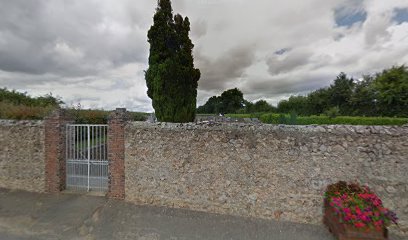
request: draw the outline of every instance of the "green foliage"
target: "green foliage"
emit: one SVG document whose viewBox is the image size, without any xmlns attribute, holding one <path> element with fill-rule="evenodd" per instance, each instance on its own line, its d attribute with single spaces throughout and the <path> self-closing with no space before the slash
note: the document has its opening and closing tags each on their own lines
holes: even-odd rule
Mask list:
<svg viewBox="0 0 408 240">
<path fill-rule="evenodd" d="M 43 119 L 47 116 L 61 104 L 63 103 L 60 99 L 49 94 L 35 98 L 29 96 L 25 93 L 21 93 L 14 90 L 8 90 L 4 88 L 0 90 L 0 119 L 32 120 L 38 120 Z M 75 122 L 79 124 L 83 123 L 90 124 L 106 124 L 110 111 L 100 110 L 84 110 L 79 106 L 75 108 L 68 109 L 69 114 L 74 118 Z M 147 121 L 148 113 L 130 112 L 130 120 L 135 121 Z"/>
<path fill-rule="evenodd" d="M 198 107 L 197 113 L 204 114 L 216 114 L 220 113 L 229 114 L 238 113 L 242 114 L 249 113 L 257 113 L 276 112 L 276 108 L 272 106 L 264 100 L 260 100 L 254 103 L 248 101 L 244 99 L 243 94 L 239 89 L 235 88 L 224 91 L 220 96 L 216 96 L 210 97 L 206 103 L 202 106 Z"/>
<path fill-rule="evenodd" d="M 223 92 L 220 97 L 220 102 L 221 106 L 220 109 L 221 113 L 234 113 L 238 111 L 239 109 L 243 108 L 244 101 L 243 94 L 239 89 L 235 88 Z"/>
<path fill-rule="evenodd" d="M 200 75 L 200 71 L 194 67 L 192 52 L 194 46 L 189 38 L 190 24 L 188 17 L 184 18 L 178 14 L 173 17 L 172 9 L 170 0 L 159 0 L 154 19 L 154 23 L 148 32 L 148 41 L 150 45 L 149 67 L 145 74 L 148 90 L 147 94 L 152 100 L 153 106 L 156 116 L 160 121 L 173 122 L 189 122 L 194 121 L 196 109 L 196 101 L 198 82 Z"/>
<path fill-rule="evenodd" d="M 333 107 L 325 111 L 325 115 L 329 117 L 329 118 L 333 118 L 337 117 L 340 113 L 340 108 L 336 106 L 337 107 Z"/>
<path fill-rule="evenodd" d="M 201 114 L 210 113 L 214 114 L 222 112 L 221 111 L 221 102 L 220 97 L 214 96 L 212 97 L 210 97 L 206 104 L 197 108 L 197 113 Z"/>
<path fill-rule="evenodd" d="M 324 113 L 324 111 L 330 107 L 329 98 L 330 98 L 330 94 L 327 88 L 322 88 L 317 90 L 310 93 L 307 97 L 307 103 L 306 107 L 304 111 L 306 111 L 306 114 L 301 114 L 304 115 L 318 115 Z"/>
<path fill-rule="evenodd" d="M 42 119 L 50 113 L 54 109 L 58 107 L 63 103 L 59 98 L 52 96 L 52 94 L 48 94 L 44 96 L 36 97 L 32 97 L 24 93 L 18 92 L 14 90 L 9 90 L 3 87 L 0 91 L 0 118 L 5 119 L 15 119 L 19 120 L 36 119 Z"/>
<path fill-rule="evenodd" d="M 293 111 L 302 115 L 307 114 L 307 98 L 303 96 L 291 96 L 288 100 L 284 100 L 279 102 L 278 107 L 278 112 L 284 113 L 288 113 Z"/>
<path fill-rule="evenodd" d="M 83 109 L 77 108 L 70 108 L 72 109 L 68 109 L 69 114 L 70 114 L 77 124 L 107 124 L 109 115 L 112 111 L 98 110 Z M 148 116 L 148 113 L 133 112 L 130 112 L 130 120 L 133 121 L 146 121 Z"/>
<path fill-rule="evenodd" d="M 348 78 L 346 74 L 340 73 L 328 88 L 322 88 L 312 92 L 306 96 L 292 96 L 287 100 L 279 101 L 278 108 L 278 112 L 287 113 L 294 111 L 303 116 L 318 115 L 332 111 L 336 106 L 340 115 L 361 116 L 373 116 L 408 117 L 408 68 L 403 65 L 401 66 L 393 67 L 375 75 L 376 76 L 365 75 L 361 81 Z"/>
<path fill-rule="evenodd" d="M 371 75 L 364 75 L 362 81 L 357 81 L 354 90 L 351 100 L 351 104 L 353 108 L 351 115 L 358 116 L 376 116 L 380 115 L 377 101 L 377 92 L 374 87 L 373 83 L 374 79 Z"/>
<path fill-rule="evenodd" d="M 345 73 L 340 73 L 334 81 L 334 83 L 330 86 L 328 90 L 329 96 L 329 103 L 330 107 L 328 108 L 338 107 L 340 114 L 344 115 L 348 115 L 352 112 L 351 101 L 353 92 L 355 85 L 354 81 L 352 78 L 348 78 Z"/>
<path fill-rule="evenodd" d="M 32 97 L 28 95 L 25 93 L 18 92 L 14 90 L 9 90 L 6 88 L 0 88 L 0 102 L 7 103 L 14 105 L 21 105 L 35 107 L 56 107 L 63 103 L 60 98 L 52 96 L 52 94 L 51 93 L 44 96 L 36 97 Z"/>
<path fill-rule="evenodd" d="M 296 125 L 297 123 L 297 119 L 298 117 L 296 112 L 294 111 L 292 111 L 289 116 L 289 119 L 288 124 L 291 125 Z"/>
<path fill-rule="evenodd" d="M 209 99 L 206 103 L 205 105 L 199 107 L 197 110 L 198 113 L 211 113 L 215 114 L 222 113 L 236 113 L 240 110 L 244 108 L 244 103 L 245 101 L 243 97 L 243 94 L 239 89 L 235 88 L 234 89 L 230 89 L 225 91 L 220 95 L 222 96 L 214 96 Z"/>
<path fill-rule="evenodd" d="M 148 119 L 149 115 L 149 113 L 137 112 L 129 112 L 130 116 L 129 116 L 131 121 L 146 121 Z"/>
<path fill-rule="evenodd" d="M 277 110 L 276 108 L 272 106 L 264 100 L 259 100 L 258 102 L 252 103 L 248 102 L 245 106 L 246 106 L 245 111 L 248 113 L 252 113 L 265 112 L 263 113 L 270 112 L 276 112 Z"/>
<path fill-rule="evenodd" d="M 38 120 L 42 119 L 49 114 L 55 109 L 55 107 L 49 106 L 45 107 L 39 106 L 29 106 L 20 104 L 18 105 L 6 102 L 0 102 L 0 119 L 5 119 L 26 120 Z"/>
<path fill-rule="evenodd" d="M 402 118 L 380 117 L 363 117 L 343 116 L 339 116 L 335 118 L 331 118 L 327 116 L 297 116 L 295 122 L 291 121 L 291 116 L 287 114 L 265 114 L 260 117 L 261 122 L 271 124 L 286 124 L 307 125 L 311 125 L 315 124 L 320 125 L 334 125 L 338 124 L 353 125 L 401 125 L 408 124 L 408 118 Z"/>
<path fill-rule="evenodd" d="M 74 119 L 76 124 L 106 124 L 107 122 L 108 117 L 109 113 L 108 111 L 98 110 L 85 110 L 78 108 L 70 108 L 72 109 L 68 109 L 68 114 Z"/>
<path fill-rule="evenodd" d="M 385 70 L 381 73 L 377 75 L 374 81 L 374 88 L 378 93 L 378 101 L 382 113 L 387 116 L 408 116 L 408 69 L 405 65 L 397 67 L 393 67 L 390 69 Z"/>
</svg>

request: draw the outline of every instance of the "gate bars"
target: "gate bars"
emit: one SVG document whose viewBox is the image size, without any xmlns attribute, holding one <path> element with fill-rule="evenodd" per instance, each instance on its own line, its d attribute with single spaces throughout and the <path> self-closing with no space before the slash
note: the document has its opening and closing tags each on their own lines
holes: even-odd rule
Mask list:
<svg viewBox="0 0 408 240">
<path fill-rule="evenodd" d="M 90 190 L 105 192 L 108 190 L 108 167 L 107 144 L 107 125 L 74 124 L 68 124 L 66 130 L 66 183 L 67 189 L 82 191 L 92 191 Z"/>
</svg>

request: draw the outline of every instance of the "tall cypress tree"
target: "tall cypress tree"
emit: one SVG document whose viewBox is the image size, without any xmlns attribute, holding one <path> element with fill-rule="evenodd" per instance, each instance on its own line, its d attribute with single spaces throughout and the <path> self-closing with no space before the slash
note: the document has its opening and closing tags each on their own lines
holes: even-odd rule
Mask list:
<svg viewBox="0 0 408 240">
<path fill-rule="evenodd" d="M 190 24 L 188 17 L 184 18 L 178 14 L 173 17 L 172 9 L 170 0 L 159 0 L 155 15 L 153 24 L 148 32 L 148 41 L 150 45 L 149 67 L 146 72 L 145 77 L 148 89 L 148 95 L 152 100 L 153 106 L 157 117 L 160 121 L 171 122 L 189 122 L 193 121 L 195 117 L 197 89 L 200 76 L 200 71 L 194 67 L 192 52 L 194 46 L 189 38 Z"/>
</svg>

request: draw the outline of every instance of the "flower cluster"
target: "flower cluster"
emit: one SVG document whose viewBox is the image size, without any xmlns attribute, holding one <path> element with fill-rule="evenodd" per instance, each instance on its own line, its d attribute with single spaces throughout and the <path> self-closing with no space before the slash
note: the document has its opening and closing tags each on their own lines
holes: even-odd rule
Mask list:
<svg viewBox="0 0 408 240">
<path fill-rule="evenodd" d="M 358 228 L 373 227 L 379 230 L 388 225 L 392 222 L 397 224 L 397 218 L 395 213 L 384 207 L 380 198 L 367 187 L 361 187 L 356 184 L 348 184 L 344 182 L 340 182 L 329 186 L 325 194 L 326 200 L 332 206 L 336 213 L 340 216 L 342 221 L 346 223 L 351 224 Z"/>
</svg>

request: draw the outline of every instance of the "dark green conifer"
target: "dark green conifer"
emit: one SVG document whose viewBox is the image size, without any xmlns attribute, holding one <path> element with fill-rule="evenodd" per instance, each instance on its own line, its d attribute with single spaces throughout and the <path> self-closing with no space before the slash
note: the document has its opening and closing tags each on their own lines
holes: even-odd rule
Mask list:
<svg viewBox="0 0 408 240">
<path fill-rule="evenodd" d="M 172 9 L 170 0 L 159 0 L 154 19 L 154 23 L 148 32 L 148 41 L 150 45 L 149 67 L 145 75 L 148 91 L 148 95 L 152 100 L 156 115 L 159 121 L 172 122 L 189 122 L 194 121 L 196 108 L 196 101 L 198 82 L 200 75 L 200 71 L 194 67 L 192 52 L 194 46 L 189 38 L 190 24 L 188 17 L 184 18 L 178 14 L 173 17 Z"/>
</svg>

